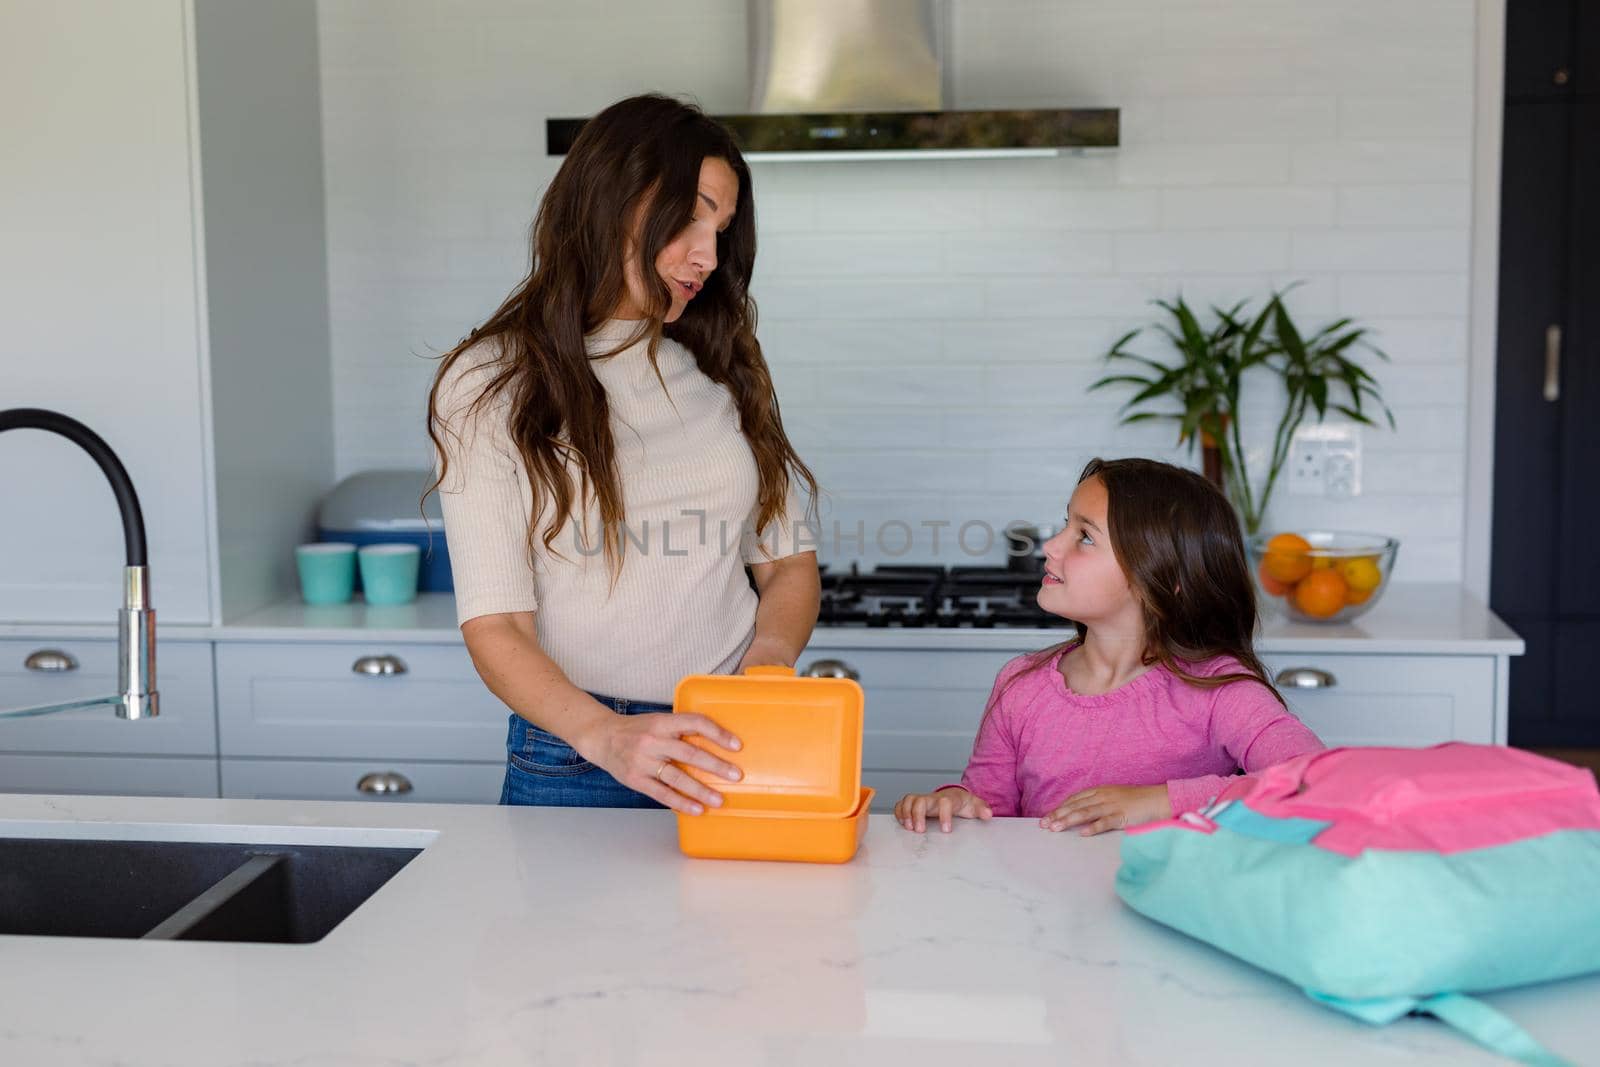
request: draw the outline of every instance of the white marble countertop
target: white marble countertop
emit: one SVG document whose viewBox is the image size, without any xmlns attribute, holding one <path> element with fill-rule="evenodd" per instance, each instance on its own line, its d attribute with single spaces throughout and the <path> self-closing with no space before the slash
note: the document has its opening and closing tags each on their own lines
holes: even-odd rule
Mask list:
<svg viewBox="0 0 1600 1067">
<path fill-rule="evenodd" d="M 1369 613 L 1348 624 L 1294 623 L 1273 605 L 1265 605 L 1257 650 L 1263 653 L 1344 653 L 1521 655 L 1525 643 L 1480 600 L 1455 583 L 1396 583 Z M 343 605 L 309 606 L 296 599 L 275 604 L 217 626 L 161 626 L 159 637 L 170 640 L 460 643 L 452 594 L 428 592 L 407 605 L 370 606 L 359 600 Z M 819 626 L 812 637 L 810 649 L 1028 650 L 1062 640 L 1071 632 L 1065 629 L 916 629 Z M 0 636 L 80 638 L 115 637 L 110 620 L 105 625 L 0 623 Z"/>
<path fill-rule="evenodd" d="M 303 946 L 0 937 L 0 1061 L 7 1064 L 242 1065 L 688 1064 L 1161 1065 L 1180 1063 L 1461 1065 L 1499 1062 L 1429 1019 L 1373 1028 L 1318 1006 L 1284 982 L 1132 913 L 1112 893 L 1120 836 L 1049 835 L 1027 819 L 960 825 L 952 835 L 915 836 L 876 816 L 857 860 L 842 867 L 690 861 L 677 853 L 672 816 L 658 812 L 156 799 L 0 796 L 0 834 L 146 837 L 133 823 L 187 823 L 167 836 L 241 840 L 231 825 L 273 825 L 262 839 L 359 843 L 432 838 L 424 852 L 322 942 Z M 1557 983 L 1486 997 L 1556 1051 L 1576 1060 L 1600 1046 L 1600 977 Z"/>
</svg>

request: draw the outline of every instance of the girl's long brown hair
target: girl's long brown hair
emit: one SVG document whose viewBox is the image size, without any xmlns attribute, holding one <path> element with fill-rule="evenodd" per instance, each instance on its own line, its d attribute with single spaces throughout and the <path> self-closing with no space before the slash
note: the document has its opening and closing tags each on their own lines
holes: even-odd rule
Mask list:
<svg viewBox="0 0 1600 1067">
<path fill-rule="evenodd" d="M 1163 666 L 1187 683 L 1204 689 L 1242 681 L 1259 681 L 1283 704 L 1253 646 L 1258 619 L 1257 601 L 1236 514 L 1224 494 L 1197 472 L 1171 464 L 1140 458 L 1109 460 L 1095 458 L 1084 467 L 1078 483 L 1098 477 L 1107 490 L 1109 536 L 1116 557 L 1141 608 L 1144 624 L 1144 664 Z M 1222 655 L 1234 657 L 1245 669 L 1212 676 L 1192 674 L 1191 665 Z M 1057 653 L 1075 642 L 1069 640 L 1034 653 L 1017 678 L 1048 663 Z M 1084 641 L 1089 628 L 1075 621 L 1076 642 Z"/>
<path fill-rule="evenodd" d="M 786 437 L 770 374 L 755 336 L 756 310 L 748 289 L 757 250 L 750 170 L 727 129 L 692 106 L 655 93 L 616 102 L 585 124 L 540 203 L 532 228 L 531 271 L 490 317 L 443 357 L 430 391 L 427 426 L 441 462 L 429 493 L 443 483 L 449 465 L 442 435 L 455 432 L 438 410 L 440 386 L 464 351 L 483 339 L 498 338 L 500 351 L 485 385 L 463 414 L 473 416 L 504 394 L 510 434 L 528 473 L 534 504 L 526 541 L 531 560 L 538 544 L 560 556 L 553 543 L 570 518 L 596 499 L 613 581 L 621 565 L 624 507 L 605 390 L 590 368 L 584 337 L 610 317 L 626 295 L 625 255 L 633 256 L 653 302 L 637 334 L 616 351 L 648 336 L 652 366 L 663 335 L 686 346 L 705 375 L 730 390 L 759 473 L 757 532 L 763 531 L 784 509 L 792 476 L 804 483 L 814 513 L 817 483 Z M 663 324 L 673 294 L 653 266 L 660 252 L 691 222 L 702 163 L 707 157 L 724 160 L 739 179 L 735 214 L 717 242 L 717 266 L 677 322 Z M 547 503 L 549 522 L 541 532 L 534 526 Z"/>
</svg>

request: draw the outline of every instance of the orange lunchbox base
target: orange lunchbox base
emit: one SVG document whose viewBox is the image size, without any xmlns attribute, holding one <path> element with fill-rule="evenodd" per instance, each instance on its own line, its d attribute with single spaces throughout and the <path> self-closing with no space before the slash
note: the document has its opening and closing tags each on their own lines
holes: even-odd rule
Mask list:
<svg viewBox="0 0 1600 1067">
<path fill-rule="evenodd" d="M 843 864 L 854 858 L 868 823 L 868 815 L 875 790 L 863 786 L 856 809 L 846 817 L 798 817 L 794 815 L 727 817 L 714 812 L 699 816 L 676 815 L 680 851 L 694 858 Z"/>
</svg>

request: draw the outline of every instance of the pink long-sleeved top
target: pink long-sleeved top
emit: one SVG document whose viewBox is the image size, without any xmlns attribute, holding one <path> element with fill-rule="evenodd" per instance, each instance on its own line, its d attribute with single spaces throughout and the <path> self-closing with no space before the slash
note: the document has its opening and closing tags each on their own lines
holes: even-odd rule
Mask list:
<svg viewBox="0 0 1600 1067">
<path fill-rule="evenodd" d="M 1158 664 L 1127 684 L 1102 695 L 1081 695 L 1071 691 L 1058 667 L 1069 646 L 1034 670 L 1027 671 L 1028 655 L 1008 662 L 997 679 L 961 785 L 990 804 L 995 816 L 1043 817 L 1076 792 L 1103 785 L 1167 785 L 1173 815 L 1202 807 L 1220 792 L 1239 769 L 1249 774 L 1301 754 L 1324 749 L 1324 744 L 1259 681 L 1235 681 L 1210 690 L 1189 684 Z M 1189 666 L 1191 675 L 1210 676 L 1244 670 L 1234 657 L 1223 656 Z"/>
</svg>

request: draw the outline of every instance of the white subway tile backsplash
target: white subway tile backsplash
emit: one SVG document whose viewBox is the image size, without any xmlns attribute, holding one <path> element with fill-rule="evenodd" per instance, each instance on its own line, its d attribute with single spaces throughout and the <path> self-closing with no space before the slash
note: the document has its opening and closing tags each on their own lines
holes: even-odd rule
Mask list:
<svg viewBox="0 0 1600 1067">
<path fill-rule="evenodd" d="M 784 288 L 809 294 L 810 314 L 839 319 L 898 317 L 913 319 L 937 317 L 970 317 L 980 315 L 983 309 L 983 279 L 978 276 L 968 277 L 937 275 L 925 279 L 885 280 L 880 277 L 833 280 L 797 280 L 780 283 Z"/>
<path fill-rule="evenodd" d="M 947 322 L 943 328 L 946 358 L 952 362 L 995 364 L 1080 362 L 1100 358 L 1130 327 L 1124 318 L 1040 318 L 1009 316 L 1005 318 Z"/>
<path fill-rule="evenodd" d="M 1444 271 L 1468 261 L 1470 235 L 1462 228 L 1423 230 L 1390 229 L 1298 231 L 1292 235 L 1291 265 L 1294 270 L 1349 271 L 1372 270 Z"/>
<path fill-rule="evenodd" d="M 946 327 L 938 321 L 898 319 L 840 321 L 820 317 L 782 320 L 766 323 L 764 318 L 758 329 L 758 337 L 769 365 L 860 363 L 874 364 L 927 363 L 941 358 Z"/>
<path fill-rule="evenodd" d="M 1406 316 L 1448 316 L 1465 318 L 1468 304 L 1468 275 L 1463 273 L 1424 273 L 1402 274 L 1376 272 L 1341 275 L 1339 286 L 1341 313 L 1359 317 Z"/>
<path fill-rule="evenodd" d="M 870 449 L 889 448 L 938 449 L 944 445 L 942 426 L 945 415 L 914 410 L 846 407 L 831 408 L 808 406 L 785 415 L 784 424 L 794 446 L 803 456 L 815 451 L 830 449 Z"/>
<path fill-rule="evenodd" d="M 1388 140 L 1341 140 L 1309 143 L 1292 148 L 1292 181 L 1296 184 L 1358 184 L 1416 182 L 1468 182 L 1471 170 L 1471 141 L 1466 138 L 1408 140 L 1396 138 Z"/>
<path fill-rule="evenodd" d="M 1236 141 L 1286 143 L 1308 142 L 1336 137 L 1339 102 L 1334 96 L 1252 96 L 1229 98 L 1202 95 L 1164 99 L 1159 129 L 1160 140 L 1166 143 L 1194 142 L 1208 144 Z"/>
<path fill-rule="evenodd" d="M 1426 363 L 1394 360 L 1384 361 L 1358 351 L 1354 355 L 1377 382 L 1391 409 L 1398 403 L 1413 407 L 1443 408 L 1457 410 L 1464 408 L 1467 401 L 1467 383 L 1457 363 Z"/>
<path fill-rule="evenodd" d="M 1473 132 L 1471 110 L 1460 107 L 1460 96 L 1450 93 L 1409 93 L 1384 96 L 1345 96 L 1338 100 L 1337 136 L 1350 139 L 1453 138 L 1470 138 Z"/>
<path fill-rule="evenodd" d="M 1414 406 L 1410 401 L 1385 394 L 1395 415 L 1396 427 L 1393 431 L 1363 431 L 1363 448 L 1366 453 L 1410 452 L 1435 450 L 1458 451 L 1464 456 L 1466 440 L 1466 414 L 1464 406 Z"/>
<path fill-rule="evenodd" d="M 1161 224 L 1168 229 L 1221 229 L 1247 227 L 1304 227 L 1333 225 L 1336 211 L 1336 191 L 1332 188 L 1266 186 L 1213 188 L 1169 188 L 1162 192 Z"/>
<path fill-rule="evenodd" d="M 1153 191 L 1114 189 L 1065 188 L 1048 190 L 1026 189 L 1003 189 L 984 191 L 973 196 L 984 205 L 983 222 L 988 227 L 1014 227 L 1065 228 L 1085 230 L 1120 230 L 1148 228 L 1158 224 L 1159 198 Z"/>
<path fill-rule="evenodd" d="M 1344 22 L 1333 27 L 1335 35 L 1320 47 L 1294 56 L 1289 79 L 1294 92 L 1306 93 L 1334 93 L 1369 96 L 1379 92 L 1450 93 L 1464 99 L 1471 96 L 1473 81 L 1473 34 L 1445 32 L 1398 23 L 1381 30 Z M 1403 20 L 1410 3 L 1387 5 Z M 1456 3 L 1456 7 L 1471 8 L 1469 4 Z M 1343 5 L 1328 6 L 1339 10 Z"/>
<path fill-rule="evenodd" d="M 1122 333 L 1160 318 L 1150 299 L 1181 294 L 1196 307 L 1250 301 L 1302 281 L 1285 299 L 1307 332 L 1344 314 L 1371 325 L 1393 364 L 1366 357 L 1396 414 L 1398 430 L 1364 429 L 1364 494 L 1348 501 L 1277 495 L 1271 519 L 1283 527 L 1374 528 L 1403 537 L 1399 574 L 1408 579 L 1455 579 L 1462 565 L 1475 19 L 1473 5 L 1455 0 L 1224 0 L 1207 6 L 1163 0 L 963 0 L 952 8 L 951 86 L 955 107 L 1110 106 L 1121 108 L 1122 146 L 1046 159 L 751 164 L 760 244 L 755 280 L 760 336 L 792 437 L 823 483 L 831 519 L 868 525 L 868 544 L 841 559 L 970 562 L 952 542 L 961 521 L 1054 520 L 1087 458 L 1139 454 L 1195 465 L 1170 424 L 1117 425 L 1128 390 L 1085 391 L 1108 368 L 1099 358 Z M 544 118 L 582 114 L 646 88 L 691 94 L 712 111 L 746 110 L 744 5 L 692 0 L 665 9 L 630 0 L 589 9 L 549 0 L 318 0 L 338 473 L 430 461 L 420 413 L 437 354 L 484 320 L 528 270 L 527 225 L 559 162 L 544 155 Z M 1272 431 L 1274 383 L 1261 378 L 1246 387 L 1245 446 L 1259 478 Z M 911 527 L 906 547 L 873 544 L 873 525 L 896 517 Z M 1168 343 L 1147 333 L 1135 350 L 1168 360 Z"/>
<path fill-rule="evenodd" d="M 752 185 L 755 191 L 758 232 L 764 245 L 771 235 L 813 232 L 817 225 L 817 196 L 810 192 L 765 191 L 761 178 L 753 175 Z"/>
<path fill-rule="evenodd" d="M 1151 298 L 1161 293 L 1151 279 L 1128 276 L 1109 275 L 1102 277 L 1093 276 L 1016 278 L 995 279 L 986 283 L 985 310 L 989 315 L 1002 318 L 1014 316 L 1034 317 L 1045 316 L 1144 316 Z"/>
<path fill-rule="evenodd" d="M 1417 451 L 1413 452 L 1381 452 L 1372 463 L 1365 463 L 1362 471 L 1363 493 L 1376 495 L 1409 495 L 1461 497 L 1465 490 L 1466 466 L 1462 453 L 1449 451 Z"/>
<path fill-rule="evenodd" d="M 853 407 L 857 418 L 871 418 L 875 411 L 901 407 L 949 407 L 958 405 L 976 395 L 982 386 L 984 369 L 976 366 L 958 366 L 942 363 L 908 364 L 823 367 L 818 370 L 817 392 L 818 402 L 829 407 Z"/>
<path fill-rule="evenodd" d="M 920 232 L 928 230 L 941 231 L 976 229 L 984 225 L 983 197 L 968 190 L 914 188 L 897 191 L 843 192 L 819 193 L 817 199 L 817 226 L 833 231 L 905 229 Z M 820 167 L 826 164 L 791 164 L 791 166 Z"/>
<path fill-rule="evenodd" d="M 1116 254 L 1118 271 L 1128 274 L 1164 273 L 1202 274 L 1218 272 L 1230 273 L 1281 270 L 1289 267 L 1290 234 L 1279 231 L 1240 231 L 1190 232 L 1168 231 L 1122 234 L 1117 237 Z"/>
<path fill-rule="evenodd" d="M 1471 188 L 1467 183 L 1443 184 L 1349 186 L 1338 190 L 1338 224 L 1351 227 L 1420 226 L 1431 227 L 1453 227 L 1465 231 L 1470 221 L 1471 205 Z"/>
<path fill-rule="evenodd" d="M 953 273 L 990 275 L 1001 274 L 1039 275 L 1044 274 L 1107 274 L 1113 270 L 1113 240 L 1111 234 L 1101 233 L 1041 229 L 1037 230 L 993 230 L 970 233 L 951 233 L 944 236 L 944 261 Z"/>
<path fill-rule="evenodd" d="M 1242 95 L 1282 96 L 1297 93 L 1293 63 L 1284 62 L 1286 54 L 1269 51 L 1256 51 L 1233 44 L 1224 44 L 1214 49 L 1161 52 L 1142 50 L 1125 58 L 1126 68 L 1119 85 L 1129 95 L 1170 99 L 1190 97 L 1230 97 Z"/>
<path fill-rule="evenodd" d="M 1412 362 L 1451 362 L 1464 363 L 1467 355 L 1467 332 L 1465 320 L 1457 318 L 1384 318 L 1376 316 L 1364 316 L 1361 322 L 1372 330 L 1371 341 L 1389 355 L 1397 365 Z"/>
<path fill-rule="evenodd" d="M 1103 414 L 1111 415 L 1136 390 L 1135 386 L 1123 384 L 1108 385 L 1091 393 L 1090 386 L 1105 376 L 1138 373 L 1142 367 L 1110 366 L 1098 359 L 1079 361 L 1061 361 L 1048 364 L 993 364 L 985 368 L 985 383 L 981 401 L 994 407 L 992 415 L 979 423 L 995 425 L 994 433 L 1001 436 L 1026 433 L 1028 425 L 1039 424 L 1035 408 L 1057 411 L 1073 408 L 1075 421 L 1081 428 L 1082 409 L 1088 404 L 1104 404 Z M 1008 420 L 1025 424 L 1022 428 L 1003 429 Z M 980 438 L 987 443 L 989 435 Z"/>
<path fill-rule="evenodd" d="M 763 278 L 798 278 L 872 277 L 943 274 L 947 268 L 943 237 L 937 233 L 816 233 L 777 233 L 762 238 L 759 261 Z"/>
<path fill-rule="evenodd" d="M 1154 142 L 1138 144 L 1126 144 L 1118 150 L 1121 185 L 1125 187 L 1162 186 L 1172 188 L 1218 185 L 1241 185 L 1255 187 L 1287 184 L 1291 174 L 1291 144 L 1264 142 L 1182 143 Z"/>
<path fill-rule="evenodd" d="M 913 490 L 922 492 L 976 491 L 985 487 L 986 456 L 982 453 L 952 452 L 942 450 L 916 451 L 874 448 L 860 451 L 819 450 L 805 457 L 822 484 L 838 490 L 904 492 Z"/>
</svg>

